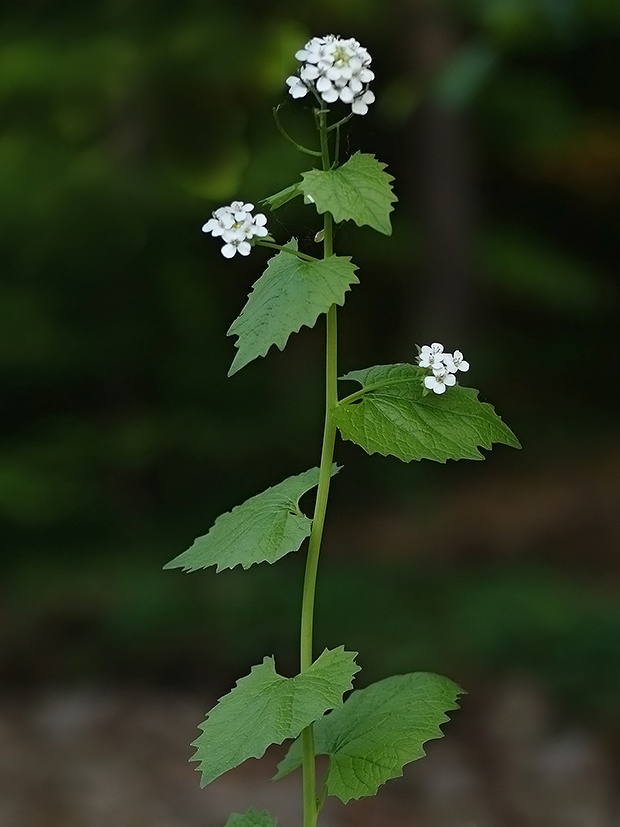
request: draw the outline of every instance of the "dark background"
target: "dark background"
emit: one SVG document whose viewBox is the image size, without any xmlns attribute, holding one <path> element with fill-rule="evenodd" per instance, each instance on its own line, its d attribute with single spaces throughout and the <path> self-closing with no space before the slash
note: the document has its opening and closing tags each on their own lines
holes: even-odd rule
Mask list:
<svg viewBox="0 0 620 827">
<path fill-rule="evenodd" d="M 361 684 L 397 671 L 438 670 L 475 689 L 505 675 L 527 676 L 548 690 L 560 708 L 616 743 L 620 735 L 620 435 L 618 431 L 618 262 L 620 251 L 620 6 L 616 0 L 448 0 L 228 3 L 159 0 L 27 0 L 3 8 L 0 35 L 0 214 L 0 358 L 3 418 L 0 464 L 3 575 L 0 586 L 0 677 L 7 688 L 90 682 L 226 689 L 266 654 L 274 654 L 284 674 L 295 672 L 303 554 L 245 572 L 162 572 L 162 566 L 207 531 L 216 516 L 278 481 L 318 464 L 322 423 L 322 324 L 292 337 L 285 352 L 272 351 L 227 380 L 235 347 L 225 334 L 269 258 L 265 249 L 225 262 L 217 243 L 199 231 L 213 209 L 236 198 L 256 201 L 295 181 L 309 160 L 280 138 L 270 112 L 283 100 L 282 118 L 299 140 L 314 142 L 308 102 L 288 99 L 283 81 L 297 66 L 293 54 L 311 36 L 333 32 L 358 38 L 372 53 L 377 102 L 346 129 L 345 148 L 374 152 L 396 178 L 392 238 L 346 225 L 337 232 L 337 251 L 353 255 L 361 277 L 341 315 L 341 373 L 374 364 L 414 360 L 415 345 L 437 340 L 463 351 L 473 366 L 463 382 L 479 388 L 524 443 L 521 453 L 497 446 L 484 463 L 403 464 L 339 443 L 336 458 L 346 466 L 333 485 L 318 595 L 317 644 L 360 649 Z M 319 222 L 311 209 L 293 201 L 268 219 L 279 243 L 294 233 L 310 253 Z"/>
</svg>

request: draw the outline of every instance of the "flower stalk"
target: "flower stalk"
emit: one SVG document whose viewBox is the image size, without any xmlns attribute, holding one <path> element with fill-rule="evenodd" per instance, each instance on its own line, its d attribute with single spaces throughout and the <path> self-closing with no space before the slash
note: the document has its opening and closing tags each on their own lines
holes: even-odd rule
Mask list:
<svg viewBox="0 0 620 827">
<path fill-rule="evenodd" d="M 311 667 L 313 660 L 313 632 L 314 610 L 318 565 L 328 500 L 336 433 L 336 428 L 332 418 L 332 411 L 337 403 L 337 309 L 334 303 L 326 315 L 326 369 L 324 429 L 317 494 L 307 555 L 302 597 L 300 644 L 300 671 Z M 316 764 L 313 725 L 309 724 L 301 733 L 302 747 L 303 796 L 304 812 L 303 827 L 315 827 L 320 807 L 316 791 Z M 327 129 L 327 113 L 321 109 L 318 116 L 323 170 L 328 170 L 331 164 Z M 331 213 L 326 212 L 324 216 L 323 239 L 323 256 L 328 259 L 333 253 L 333 221 Z"/>
</svg>

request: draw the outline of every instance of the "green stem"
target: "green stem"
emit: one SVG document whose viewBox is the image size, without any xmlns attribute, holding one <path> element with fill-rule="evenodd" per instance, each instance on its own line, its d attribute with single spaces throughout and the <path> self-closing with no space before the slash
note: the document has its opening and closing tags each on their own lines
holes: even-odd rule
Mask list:
<svg viewBox="0 0 620 827">
<path fill-rule="evenodd" d="M 317 495 L 307 555 L 302 600 L 300 647 L 300 667 L 302 671 L 310 667 L 313 661 L 313 631 L 314 609 L 318 564 L 329 491 L 336 433 L 331 413 L 337 402 L 337 305 L 332 305 L 327 314 L 326 333 L 326 382 L 325 419 Z M 320 809 L 316 791 L 316 770 L 313 726 L 311 725 L 302 731 L 301 739 L 302 745 L 303 791 L 304 814 L 303 827 L 315 827 Z M 318 111 L 323 170 L 329 169 L 330 163 L 326 116 L 326 112 Z M 333 254 L 333 221 L 330 213 L 324 213 L 324 259 Z"/>
<path fill-rule="evenodd" d="M 281 104 L 273 108 L 273 114 L 276 125 L 282 136 L 297 148 L 301 152 L 314 156 L 321 157 L 321 152 L 319 151 L 310 149 L 300 144 L 296 141 L 287 133 L 282 124 L 279 117 L 278 112 L 282 104 Z"/>
<path fill-rule="evenodd" d="M 352 112 L 343 118 L 339 121 L 331 125 L 327 128 L 327 132 L 334 131 L 332 130 L 337 129 L 348 122 L 353 116 Z"/>
<path fill-rule="evenodd" d="M 336 134 L 334 156 L 334 160 L 331 169 L 337 168 L 339 164 L 340 142 L 340 130 L 339 125 L 336 130 Z"/>
</svg>

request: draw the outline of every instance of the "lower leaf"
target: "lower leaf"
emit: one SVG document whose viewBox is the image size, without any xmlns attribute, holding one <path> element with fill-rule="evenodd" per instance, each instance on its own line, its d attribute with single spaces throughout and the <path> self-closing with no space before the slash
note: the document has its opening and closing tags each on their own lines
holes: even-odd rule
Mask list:
<svg viewBox="0 0 620 827">
<path fill-rule="evenodd" d="M 402 775 L 403 766 L 426 755 L 423 746 L 428 740 L 442 737 L 441 725 L 449 720 L 446 712 L 458 708 L 457 699 L 464 691 L 450 679 L 435 674 L 419 672 L 390 677 L 351 694 L 343 706 L 326 715 L 314 724 L 315 754 L 327 754 L 330 759 L 326 778 L 327 792 L 345 803 L 352 799 L 374 795 L 382 784 L 391 779 Z M 301 765 L 301 743 L 297 740 L 279 765 L 276 779 L 281 778 Z"/>
</svg>

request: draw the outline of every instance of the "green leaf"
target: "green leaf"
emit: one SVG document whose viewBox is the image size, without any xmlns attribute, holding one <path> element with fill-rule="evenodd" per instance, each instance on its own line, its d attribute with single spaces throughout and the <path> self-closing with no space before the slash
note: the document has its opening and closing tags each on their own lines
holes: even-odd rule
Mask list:
<svg viewBox="0 0 620 827">
<path fill-rule="evenodd" d="M 299 331 L 302 326 L 313 327 L 319 315 L 327 312 L 333 304 L 344 305 L 345 295 L 352 285 L 359 282 L 350 257 L 332 256 L 325 259 L 310 261 L 301 260 L 292 252 L 281 251 L 269 261 L 267 269 L 255 284 L 246 304 L 240 315 L 231 326 L 227 335 L 238 335 L 236 345 L 238 352 L 229 371 L 229 377 L 258 356 L 264 356 L 273 344 L 283 350 L 291 333 Z M 286 247 L 297 251 L 297 242 L 294 238 Z"/>
<path fill-rule="evenodd" d="M 374 367 L 352 372 L 341 378 L 360 382 L 364 389 L 341 401 L 332 412 L 333 418 L 344 439 L 355 442 L 370 454 L 377 453 L 395 456 L 404 461 L 427 459 L 444 462 L 448 459 L 484 459 L 477 446 L 490 449 L 493 443 L 503 443 L 516 448 L 522 447 L 513 432 L 506 426 L 490 404 L 480 402 L 477 397 L 478 391 L 456 385 L 440 396 L 433 393 L 424 394 L 422 379 L 428 372 L 409 363 Z"/>
<path fill-rule="evenodd" d="M 197 538 L 191 547 L 165 565 L 164 569 L 183 568 L 187 573 L 215 565 L 217 572 L 240 565 L 245 569 L 256 563 L 266 562 L 273 563 L 288 553 L 298 550 L 304 539 L 310 535 L 312 523 L 299 509 L 300 497 L 318 484 L 320 470 L 316 467 L 301 474 L 291 477 L 255 496 L 218 518 L 207 534 Z M 339 468 L 335 463 L 332 467 L 332 476 L 338 472 Z"/>
<path fill-rule="evenodd" d="M 274 658 L 267 657 L 246 676 L 238 681 L 234 689 L 220 700 L 200 728 L 202 732 L 193 744 L 198 750 L 191 760 L 199 761 L 202 787 L 251 757 L 260 758 L 270 744 L 281 744 L 285 739 L 297 737 L 305 727 L 319 718 L 328 710 L 342 704 L 342 695 L 352 687 L 352 677 L 359 669 L 354 660 L 356 653 L 346 652 L 342 646 L 332 650 L 325 650 L 309 668 L 292 678 L 286 678 L 276 674 Z"/>
<path fill-rule="evenodd" d="M 373 155 L 356 152 L 344 165 L 333 170 L 324 171 L 315 169 L 302 175 L 303 181 L 300 187 L 304 194 L 313 198 L 319 213 L 330 212 L 336 222 L 352 219 L 358 226 L 367 225 L 386 235 L 391 235 L 392 231 L 389 214 L 393 210 L 392 203 L 398 200 L 394 194 L 391 185 L 393 177 L 384 171 L 386 165 L 378 161 Z"/>
<path fill-rule="evenodd" d="M 374 795 L 382 784 L 391 779 L 402 775 L 403 766 L 426 755 L 423 746 L 428 740 L 442 737 L 441 725 L 449 720 L 445 712 L 458 708 L 457 697 L 464 692 L 459 686 L 447 678 L 435 674 L 419 672 L 390 677 L 351 694 L 343 706 L 326 715 L 314 725 L 315 748 L 316 754 L 327 754 L 330 758 L 326 781 L 328 794 L 336 796 L 346 803 L 352 799 Z M 301 741 L 296 741 L 278 767 L 277 780 L 301 765 Z"/>
<path fill-rule="evenodd" d="M 253 808 L 251 808 L 243 815 L 236 813 L 231 814 L 231 815 L 226 823 L 225 827 L 277 827 L 277 820 L 268 813 L 268 811 L 259 812 Z"/>
<path fill-rule="evenodd" d="M 270 209 L 275 210 L 302 194 L 301 183 L 299 182 L 282 190 L 275 194 L 261 200 L 259 203 L 268 205 Z"/>
</svg>

